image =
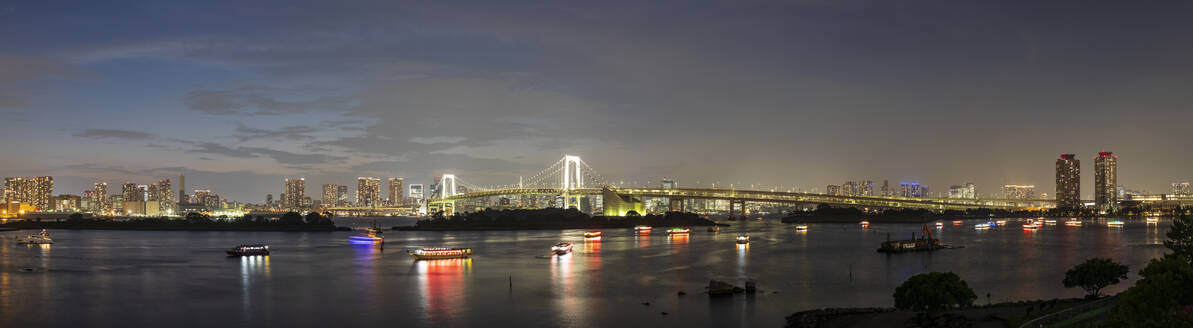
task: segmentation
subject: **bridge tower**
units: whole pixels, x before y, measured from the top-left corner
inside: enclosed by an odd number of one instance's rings
[[[453,174],[444,174],[441,178],[439,185],[440,198],[442,199],[458,195],[458,190],[456,186],[456,176]],[[444,212],[444,216],[454,214],[454,201],[449,202],[440,202],[440,210]]]
[[[580,195],[573,196],[569,195],[569,191],[584,188],[584,183],[582,171],[582,160],[579,156],[573,155],[565,155],[563,161],[561,194],[564,199],[564,208],[568,208],[574,205],[580,209]]]

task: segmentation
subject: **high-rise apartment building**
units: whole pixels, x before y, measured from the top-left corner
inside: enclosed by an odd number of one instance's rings
[[[848,196],[855,196],[859,194],[859,189],[857,183],[852,181],[845,181],[840,187],[840,194]]]
[[[303,205],[303,200],[305,196],[305,178],[297,178],[293,179],[285,179],[283,198],[281,200],[283,209],[300,209]]]
[[[98,182],[93,185],[92,211],[94,213],[108,213],[111,208],[108,202],[107,187],[107,183],[103,182]]]
[[[32,206],[38,211],[47,211],[55,209],[52,195],[53,191],[53,178],[48,176],[42,176],[40,177],[10,177],[5,179],[4,199],[9,203],[15,202],[20,203],[26,203]]]
[[[358,185],[356,203],[357,201],[357,206],[370,207],[380,206],[381,186],[381,181],[379,178],[365,177],[358,177]]]
[[[1013,199],[1020,200],[1035,199],[1035,185],[1003,185],[1003,194],[1005,199]]]
[[[333,207],[338,205],[338,201],[337,192],[339,186],[335,184],[324,184],[322,187],[322,196],[321,198],[322,206],[327,207]]]
[[[127,202],[136,201],[144,201],[141,198],[141,194],[136,183],[129,182],[125,182],[122,186],[122,191],[121,193],[123,201]]]
[[[1080,161],[1075,158],[1075,154],[1061,154],[1061,157],[1056,160],[1056,196],[1057,208],[1068,209],[1074,209],[1082,206],[1080,195]]]
[[[859,194],[857,195],[864,196],[874,196],[874,188],[873,181],[867,180],[863,180],[858,182]]]
[[[409,196],[412,200],[416,202],[421,201],[424,197],[424,184],[409,184]]]
[[[900,185],[901,188],[900,193],[900,197],[912,197],[916,198],[923,197],[928,197],[927,188],[926,186],[922,186],[917,182],[902,182]]]
[[[1118,200],[1116,188],[1117,184],[1117,157],[1111,152],[1104,151],[1099,153],[1095,160],[1095,177],[1094,181],[1095,187],[1094,193],[1095,199],[1095,206],[1099,211],[1112,212],[1118,210]]]
[[[963,185],[957,185],[951,186],[949,191],[948,198],[973,199],[977,199],[976,188],[975,183],[967,183]]]
[[[388,193],[389,197],[388,202],[389,204],[394,205],[398,204],[402,202],[404,197],[404,191],[403,187],[404,183],[404,178],[388,178]]]
[[[881,188],[881,195],[884,197],[889,197],[893,195],[893,194],[889,186],[889,181],[885,179],[884,178]]]
[[[841,195],[842,191],[841,190],[841,186],[839,185],[827,185],[826,187],[826,191],[825,193],[829,195]]]
[[[337,202],[337,206],[347,206],[349,203],[349,187],[345,185],[338,185],[336,193]]]
[[[159,209],[161,213],[168,214],[177,213],[177,201],[174,196],[175,196],[172,188],[172,183],[170,179],[159,180],[156,186],[156,191],[157,195],[156,199],[159,203]]]
[[[1173,182],[1172,185],[1173,194],[1178,195],[1193,195],[1193,191],[1191,191],[1190,186],[1190,182]]]
[[[179,189],[177,201],[180,202],[188,202],[189,198],[185,192],[186,188],[185,183],[185,177],[182,173],[179,176]]]

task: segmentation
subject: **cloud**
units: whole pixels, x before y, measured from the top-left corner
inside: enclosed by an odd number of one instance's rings
[[[340,95],[335,95],[334,90],[319,90],[323,92],[313,92],[323,95],[312,97],[310,88],[285,88],[251,85],[234,88],[193,90],[180,100],[190,110],[212,115],[265,115],[305,113],[315,111],[345,111],[354,104],[350,98]]]
[[[28,89],[18,88],[21,83],[47,77],[77,77],[83,75],[81,71],[67,64],[51,59],[40,57],[14,56],[0,54],[0,108],[10,107],[14,108],[25,107],[29,105],[28,100],[29,94],[33,92]]]
[[[461,142],[467,138],[461,137],[415,137],[408,140],[411,142],[428,145],[435,144],[453,144]]]
[[[283,127],[276,130],[248,127],[242,124],[236,128],[235,137],[241,141],[247,141],[257,139],[292,140],[298,140],[315,139],[314,133],[321,131],[315,127],[300,125]]]
[[[133,140],[141,140],[153,138],[155,135],[146,132],[122,130],[106,129],[88,129],[71,134],[76,137],[87,138],[107,138]]]
[[[267,157],[272,159],[279,163],[289,165],[304,165],[333,163],[348,159],[344,157],[321,154],[304,154],[258,147],[229,147],[217,143],[207,142],[196,143],[182,142],[198,148],[186,150],[193,153],[218,155],[235,158],[250,158]]]

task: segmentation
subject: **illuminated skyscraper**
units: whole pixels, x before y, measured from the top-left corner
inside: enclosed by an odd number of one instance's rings
[[[4,199],[8,202],[26,203],[34,207],[39,211],[46,211],[53,210],[53,178],[48,176],[43,176],[39,177],[10,177],[5,179]]]
[[[1102,151],[1095,159],[1095,205],[1099,211],[1112,212],[1118,210],[1118,200],[1116,188],[1117,184],[1117,157],[1110,152]]]
[[[301,208],[303,204],[303,200],[305,196],[305,178],[297,178],[293,179],[285,179],[284,191],[282,199],[282,207],[285,209],[296,210]]]
[[[892,196],[892,192],[890,189],[888,180],[884,179],[881,188],[881,194],[883,197],[887,197]]]
[[[103,182],[96,182],[93,187],[92,210],[93,213],[107,213],[111,208],[108,202],[107,187],[107,183]]]
[[[967,183],[962,185],[951,186],[949,192],[948,197],[951,198],[972,199],[976,199],[976,187],[974,183]]]
[[[188,202],[188,197],[185,192],[185,177],[182,173],[179,176],[180,183],[179,181],[179,190],[177,202]]]
[[[337,202],[337,206],[347,206],[349,203],[349,197],[348,199],[349,191],[348,193],[349,187],[345,185],[338,185],[336,193]]]
[[[1056,194],[1057,208],[1068,209],[1075,209],[1082,206],[1080,195],[1080,161],[1076,159],[1074,154],[1061,154],[1061,156],[1056,162]]]
[[[140,192],[138,187],[136,183],[129,182],[125,182],[122,186],[122,198],[124,202],[145,201],[141,197],[142,193]]]
[[[416,202],[421,201],[424,197],[424,184],[409,184],[409,196],[412,200]]]
[[[177,213],[177,201],[174,196],[175,196],[172,188],[172,184],[170,179],[159,180],[156,187],[158,196],[156,198],[159,202],[159,211],[164,214],[169,213]]]
[[[322,196],[321,198],[322,206],[327,207],[332,207],[337,206],[338,200],[337,193],[339,185],[333,184],[324,184],[322,187]]]
[[[380,206],[379,202],[381,194],[381,181],[379,178],[365,177],[358,177],[357,206],[370,207]]]
[[[841,195],[841,186],[839,185],[827,185],[826,187],[826,191],[825,193],[829,195]]]
[[[388,192],[389,196],[388,203],[394,205],[401,203],[404,197],[404,188],[403,190],[404,178],[388,178]]]
[[[1178,195],[1189,195],[1193,194],[1191,191],[1189,182],[1173,182],[1172,185],[1173,194]]]
[[[1026,200],[1035,198],[1035,185],[1003,185],[1003,192],[1004,198],[1009,199]]]

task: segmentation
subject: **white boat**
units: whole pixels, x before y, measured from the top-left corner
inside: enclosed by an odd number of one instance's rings
[[[739,244],[748,244],[750,240],[750,237],[745,235],[742,235],[736,238],[736,243]]]
[[[28,235],[24,237],[18,239],[18,244],[54,244],[53,240],[49,236],[48,232],[44,229],[37,235]]]
[[[572,252],[573,244],[565,242],[562,242],[557,244],[552,247],[552,251],[557,255],[565,255]]]

